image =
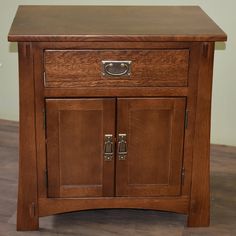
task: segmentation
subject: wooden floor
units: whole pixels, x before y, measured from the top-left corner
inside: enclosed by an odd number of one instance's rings
[[[130,236],[142,236],[198,236],[196,235],[206,236],[210,235],[215,236],[236,236],[236,147],[232,147],[212,145],[211,154],[211,184],[212,188],[211,205],[211,226],[208,228],[188,228],[184,227],[186,220],[185,216],[171,213],[145,210],[102,210],[86,211],[41,218],[40,223],[40,232],[15,232],[15,226],[16,197],[17,191],[18,153],[18,123],[0,120],[0,236],[30,235],[34,236],[39,235],[47,236],[51,235],[56,236],[73,236],[77,235],[82,236],[111,236],[115,235]]]

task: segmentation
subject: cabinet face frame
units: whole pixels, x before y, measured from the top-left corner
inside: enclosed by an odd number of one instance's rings
[[[47,202],[47,190],[45,170],[47,169],[46,160],[46,144],[44,124],[45,98],[80,98],[103,97],[180,97],[186,97],[187,101],[186,109],[188,112],[188,126],[185,131],[184,146],[184,156],[183,165],[185,169],[185,178],[182,186],[181,195],[182,197],[172,199],[177,203],[173,205],[171,203],[169,208],[166,206],[169,210],[174,208],[178,212],[187,212],[186,204],[189,204],[191,182],[193,146],[194,128],[195,120],[196,100],[198,76],[198,70],[202,52],[203,44],[198,42],[172,43],[139,42],[135,43],[129,42],[119,42],[93,43],[93,44],[85,42],[69,43],[49,43],[43,42],[39,43],[35,42],[32,45],[32,50],[34,62],[34,75],[35,97],[35,109],[36,131],[37,159],[37,171],[38,193],[37,195],[42,209],[38,211],[41,216],[48,215],[53,212],[60,212],[59,209],[45,209],[42,202]],[[50,89],[44,88],[44,73],[43,69],[44,51],[46,49],[53,49],[77,49],[84,48],[88,49],[105,48],[113,49],[130,48],[130,49],[137,48],[159,49],[172,48],[189,49],[190,53],[189,60],[190,60],[189,69],[189,76],[188,87],[178,87],[134,88],[93,88],[63,89]],[[183,197],[185,199],[185,203],[177,206],[178,198],[180,202]],[[68,211],[79,209],[75,204],[74,208],[68,207]],[[159,205],[154,209],[165,209]],[[90,206],[83,203],[85,209]],[[171,199],[166,199],[166,201],[171,201]],[[135,204],[131,206],[135,209]],[[116,201],[120,201],[118,197]],[[125,207],[129,207],[128,203]],[[103,205],[108,207],[110,205]],[[148,199],[144,197],[143,199]]]

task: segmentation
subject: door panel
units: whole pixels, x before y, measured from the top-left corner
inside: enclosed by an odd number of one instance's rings
[[[105,134],[110,134],[115,135],[115,99],[46,99],[47,129],[47,154],[48,176],[48,197],[82,197],[105,196],[114,196],[114,158],[110,161],[104,161],[103,154],[103,142]]]
[[[185,107],[185,98],[168,98],[164,99],[154,98],[131,99],[118,99],[118,124],[117,135],[122,134],[127,134],[127,154],[125,160],[121,160],[117,159],[116,182],[116,192],[117,196],[159,196],[180,195],[182,162],[183,152],[184,123]]]

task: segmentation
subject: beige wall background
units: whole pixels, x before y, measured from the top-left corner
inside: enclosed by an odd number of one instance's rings
[[[200,5],[206,12],[228,35],[228,40],[226,44],[218,42],[216,46],[213,91],[212,116],[212,127],[211,142],[218,144],[232,145],[236,146],[236,71],[236,15],[235,11],[236,7],[236,1],[234,0],[173,0],[120,0],[106,0],[101,1],[97,0],[70,0],[66,1],[54,0],[8,0],[10,1],[0,0],[1,5],[0,12],[0,119],[18,120],[19,107],[18,106],[18,81],[17,48],[16,44],[7,42],[7,35],[12,21],[18,5],[47,5],[54,4],[61,5],[65,4],[80,5]]]

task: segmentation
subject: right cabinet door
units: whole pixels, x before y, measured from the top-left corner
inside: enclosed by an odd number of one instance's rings
[[[118,101],[117,134],[118,144],[117,148],[116,179],[116,196],[176,196],[181,194],[181,174],[183,158],[183,150],[184,130],[185,116],[186,98],[120,98]]]

